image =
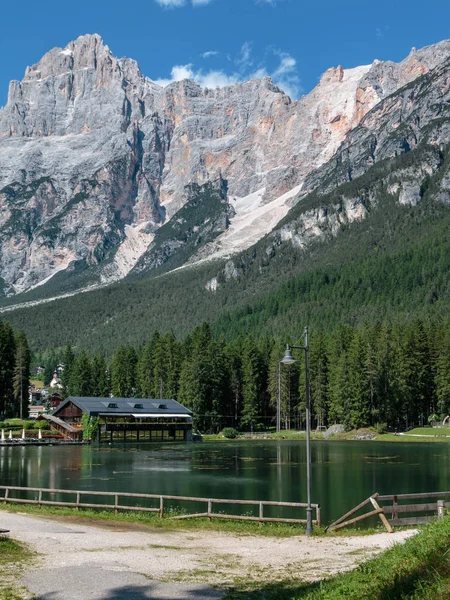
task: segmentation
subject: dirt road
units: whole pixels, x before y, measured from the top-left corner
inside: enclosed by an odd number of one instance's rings
[[[310,582],[353,567],[363,560],[409,537],[413,532],[381,533],[369,536],[280,538],[201,531],[168,531],[115,522],[106,523],[81,520],[44,518],[17,513],[1,512],[1,525],[11,531],[11,537],[27,543],[40,555],[34,565],[30,566],[24,578],[24,585],[40,600],[142,600],[148,598],[171,600],[217,600],[225,595],[224,589],[239,578],[251,581],[269,582],[293,577]]]

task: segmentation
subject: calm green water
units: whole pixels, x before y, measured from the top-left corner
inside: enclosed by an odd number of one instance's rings
[[[105,491],[114,491],[225,498],[306,502],[305,476],[305,442],[280,441],[276,442],[241,442],[174,445],[149,445],[122,447],[0,447],[0,473],[2,485]],[[327,523],[338,517],[374,492],[383,494],[450,490],[450,444],[429,443],[333,442],[312,442],[312,501],[322,504],[322,520]]]

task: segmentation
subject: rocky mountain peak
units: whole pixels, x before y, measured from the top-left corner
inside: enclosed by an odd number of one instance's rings
[[[54,48],[44,55],[39,62],[26,69],[23,82],[30,81],[39,81],[49,77],[54,77],[65,73],[68,71],[76,71],[82,69],[90,69],[94,70],[101,69],[103,63],[111,63],[114,56],[98,34],[88,34],[82,36],[71,42],[64,49],[58,48]]]
[[[0,110],[0,275],[9,294],[25,291],[80,263],[90,266],[109,260],[108,277],[123,277],[150,246],[156,231],[192,200],[192,191],[223,178],[234,211],[228,212],[235,241],[239,237],[240,250],[266,233],[286,214],[310,174],[332,158],[347,136],[380,101],[450,57],[450,41],[414,51],[400,63],[375,61],[370,65],[344,69],[341,65],[327,70],[314,90],[294,102],[267,77],[209,90],[190,80],[175,82],[164,88],[143,76],[135,60],[115,57],[98,34],[80,36],[64,48],[55,48],[26,70],[24,80],[11,82],[7,106]]]
[[[119,60],[114,56],[98,34],[82,35],[63,49],[55,48],[44,55],[40,61],[31,67],[27,67],[24,78],[21,82],[12,81],[10,85],[7,105],[0,113],[0,135],[32,137],[85,133],[104,126],[112,121],[123,128],[123,122],[131,117],[127,102],[127,90],[131,89],[131,95],[135,96],[135,90],[139,89],[139,95],[144,96],[145,80],[136,62],[128,59]],[[142,116],[139,108],[137,116]],[[128,99],[132,105],[132,99]]]

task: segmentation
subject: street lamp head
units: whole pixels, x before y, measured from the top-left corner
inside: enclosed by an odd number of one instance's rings
[[[285,353],[283,358],[280,362],[283,364],[287,365],[291,365],[297,362],[292,356],[290,346],[286,344],[286,348]]]

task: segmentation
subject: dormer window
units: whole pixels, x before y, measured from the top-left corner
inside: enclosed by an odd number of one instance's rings
[[[134,404],[134,408],[137,409],[143,409],[143,404],[136,403],[138,404]]]
[[[117,409],[118,407],[117,403],[112,403],[112,402],[108,404],[108,408],[113,409]]]
[[[162,410],[166,410],[167,408],[167,404],[159,404],[158,408]]]

